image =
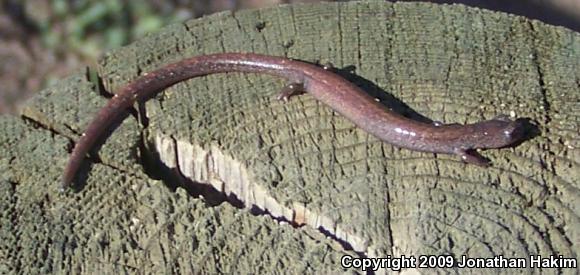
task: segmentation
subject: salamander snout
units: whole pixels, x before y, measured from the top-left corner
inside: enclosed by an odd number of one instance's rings
[[[513,144],[523,139],[525,134],[525,128],[522,122],[518,120],[512,120],[505,116],[504,114],[493,119],[481,122],[476,124],[480,134],[480,139],[478,148],[502,148]]]

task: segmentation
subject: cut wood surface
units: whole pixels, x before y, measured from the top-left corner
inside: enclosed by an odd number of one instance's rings
[[[340,267],[341,257],[390,257],[429,255],[522,258],[556,255],[577,259],[580,252],[580,34],[520,17],[456,5],[372,1],[291,5],[259,10],[221,13],[171,26],[103,56],[97,68],[89,68],[47,89],[31,101],[20,116],[0,117],[0,273],[42,274],[47,273],[122,274],[149,273],[356,273],[362,270]],[[482,152],[494,162],[490,169],[464,164],[455,156],[415,152],[380,142],[307,94],[293,98],[285,104],[274,99],[285,81],[271,76],[233,73],[195,78],[169,87],[131,113],[87,160],[78,177],[83,182],[75,190],[59,194],[60,178],[75,140],[114,91],[144,73],[182,58],[217,52],[252,52],[294,58],[310,62],[331,63],[346,77],[391,108],[413,118],[455,123],[470,123],[504,114],[529,118],[537,124],[540,134],[517,147]],[[514,273],[512,269],[466,270],[456,267],[427,269],[407,268],[403,272],[442,273]],[[575,274],[574,268],[532,270],[549,274]],[[213,199],[220,191],[229,199]]]

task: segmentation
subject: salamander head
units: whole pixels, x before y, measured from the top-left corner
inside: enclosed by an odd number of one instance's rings
[[[522,140],[525,134],[525,128],[523,123],[517,120],[513,121],[503,114],[493,119],[476,123],[472,125],[474,128],[473,139],[473,149],[479,148],[483,149],[498,148],[506,147]]]

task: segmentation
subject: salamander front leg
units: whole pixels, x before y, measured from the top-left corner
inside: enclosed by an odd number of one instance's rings
[[[288,102],[291,97],[305,93],[303,84],[301,83],[290,83],[283,88],[277,98],[279,100],[281,100],[285,102]]]
[[[477,151],[470,149],[456,149],[455,152],[456,155],[460,156],[463,161],[467,163],[473,164],[484,167],[489,167],[490,163],[488,159],[480,155]]]

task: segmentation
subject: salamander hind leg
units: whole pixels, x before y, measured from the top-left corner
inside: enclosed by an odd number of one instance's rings
[[[288,102],[291,97],[305,93],[303,84],[301,83],[291,83],[287,85],[281,90],[281,91],[278,96],[277,99],[285,102]]]
[[[463,161],[467,163],[473,164],[484,167],[489,167],[490,165],[490,161],[486,158],[480,155],[477,151],[469,149],[456,149],[455,152],[456,155],[460,156]]]

